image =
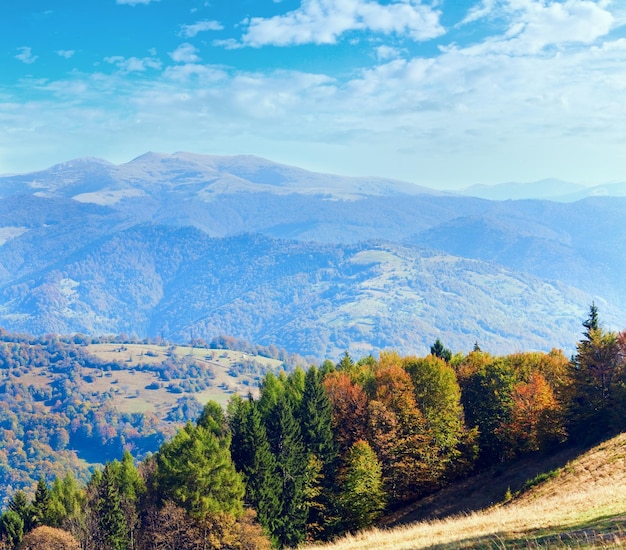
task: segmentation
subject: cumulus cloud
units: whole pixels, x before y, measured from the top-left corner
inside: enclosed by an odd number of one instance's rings
[[[247,23],[247,29],[242,40],[243,45],[258,47],[265,45],[274,45],[283,46],[312,43],[317,44],[335,44],[343,34],[352,31],[368,31],[377,33],[405,35],[419,41],[431,39],[441,35],[445,32],[439,20],[440,12],[415,0],[403,0],[385,4],[370,0],[302,0],[301,6],[297,9],[282,15],[269,18],[252,17]]]
[[[195,63],[200,61],[200,57],[197,55],[198,51],[196,47],[189,43],[183,43],[174,51],[169,53],[172,60],[178,63]]]
[[[56,54],[66,59],[69,59],[75,55],[75,50],[56,50]]]
[[[18,50],[19,53],[15,55],[15,58],[22,62],[26,64],[31,64],[35,62],[38,58],[38,56],[32,53],[32,48],[24,46],[25,47],[19,47]]]
[[[181,25],[180,35],[189,38],[195,37],[198,33],[208,31],[218,31],[223,30],[224,27],[218,21],[208,20],[204,20],[188,25]]]
[[[104,58],[106,62],[117,66],[122,73],[127,74],[134,72],[144,72],[149,69],[160,70],[162,66],[160,60],[153,58],[140,58],[134,57],[126,58],[122,56],[112,56]]]

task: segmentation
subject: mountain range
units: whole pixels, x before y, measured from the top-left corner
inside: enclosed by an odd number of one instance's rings
[[[424,353],[437,337],[454,350],[467,351],[475,344],[498,353],[532,349],[574,348],[590,303],[595,300],[606,326],[622,329],[626,318],[625,196],[589,196],[576,201],[534,200],[493,200],[456,193],[446,193],[384,178],[352,178],[310,172],[256,157],[148,153],[120,166],[95,158],[78,159],[37,172],[0,177],[0,325],[8,330],[35,333],[123,333],[162,337],[179,342],[228,334],[263,345],[273,344],[313,358],[337,358],[345,349],[358,356],[390,348],[406,353]]]

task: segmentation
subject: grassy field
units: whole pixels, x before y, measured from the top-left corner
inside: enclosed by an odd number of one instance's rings
[[[113,398],[116,407],[122,412],[151,412],[163,419],[181,396],[193,396],[203,405],[211,399],[225,405],[233,393],[244,395],[257,392],[258,370],[280,367],[281,361],[236,351],[176,346],[167,347],[143,344],[94,344],[86,347],[89,353],[105,361],[118,363],[122,368],[108,371],[83,366],[74,378],[83,392],[94,396],[108,392]],[[173,392],[170,388],[182,385],[187,377],[175,378],[163,382],[157,371],[143,370],[144,365],[158,366],[168,359],[192,359],[201,370],[201,377],[211,385],[202,391],[191,391]],[[56,378],[54,374],[43,368],[35,369],[21,376],[20,382],[25,385],[44,386],[49,384]],[[242,365],[249,365],[249,373],[243,372]]]
[[[255,374],[236,373],[233,367],[246,362],[258,364],[265,368],[276,368],[282,365],[280,361],[258,356],[251,356],[243,352],[226,350],[213,350],[183,346],[175,346],[168,348],[153,345],[133,344],[118,345],[112,344],[89,345],[88,352],[105,360],[113,360],[126,364],[130,367],[147,363],[157,365],[163,362],[167,354],[183,358],[191,358],[211,376],[211,387],[206,390],[192,393],[194,397],[203,404],[213,399],[225,405],[233,392],[245,395],[250,391],[254,394],[257,392]],[[115,381],[120,387],[118,408],[128,411],[139,410],[150,410],[157,413],[162,409],[169,409],[181,395],[169,392],[166,385],[158,389],[147,390],[146,387],[158,380],[158,376],[152,372],[143,372],[138,369],[130,369],[126,371],[115,371],[108,386]],[[95,390],[103,390],[107,385],[106,379],[101,387],[96,385]],[[183,379],[173,379],[169,382],[174,385],[183,381]]]
[[[530,488],[481,510],[440,519],[435,519],[387,529],[377,529],[345,537],[330,545],[306,547],[329,550],[361,550],[434,548],[439,549],[474,548],[626,548],[626,434],[622,434],[588,451],[574,459],[536,479]],[[484,484],[484,490],[489,491],[489,487]],[[485,478],[478,482],[485,484]]]

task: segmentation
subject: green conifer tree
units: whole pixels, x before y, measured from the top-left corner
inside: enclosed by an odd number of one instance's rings
[[[52,526],[65,529],[75,534],[83,531],[85,524],[85,494],[84,490],[80,488],[76,480],[69,471],[62,480],[57,477],[54,481],[50,490],[51,500],[51,506]]]
[[[230,456],[230,436],[219,438],[212,432],[201,426],[195,426],[189,423],[178,432],[170,442],[164,443],[156,456],[155,486],[158,490],[161,503],[170,500],[185,509],[189,516],[200,519],[225,513],[237,517],[243,512],[243,504],[244,486],[240,475],[236,470]]]
[[[306,372],[303,396],[300,406],[299,417],[305,451],[309,457],[308,462],[311,469],[308,491],[310,497],[308,502],[309,514],[307,525],[309,533],[309,538],[325,538],[330,535],[336,514],[333,508],[338,449],[332,429],[332,405],[324,387],[322,383],[322,376],[314,365]]]
[[[280,512],[276,522],[276,526],[271,534],[281,547],[294,547],[304,540],[306,533],[306,521],[308,514],[306,499],[305,477],[307,472],[307,464],[306,455],[300,431],[300,427],[293,414],[293,405],[284,393],[278,400],[270,412],[267,421],[267,430],[270,447],[276,459],[277,464],[276,473],[280,482],[279,500],[280,506]]]
[[[32,512],[33,526],[51,525],[52,521],[51,499],[50,490],[47,483],[44,478],[40,475],[32,505]]]
[[[25,492],[21,490],[18,490],[9,501],[7,508],[12,511],[18,514],[22,521],[23,529],[24,531],[31,530],[33,523],[33,512],[31,504]]]
[[[430,354],[442,359],[448,363],[450,362],[452,355],[452,351],[446,348],[443,344],[439,338],[437,338],[436,342],[431,346],[430,350]]]
[[[10,548],[16,548],[22,540],[24,532],[24,523],[21,517],[16,511],[10,509],[5,511],[0,518],[0,532],[3,538],[5,538]]]
[[[276,474],[277,467],[276,460],[270,449],[265,428],[257,404],[250,395],[246,401],[236,397],[231,403],[232,408],[231,425],[232,434],[231,451],[237,470],[243,474],[246,487],[245,501],[257,511],[258,520],[270,535],[277,529],[277,522],[280,516],[280,507],[279,496],[281,485],[280,481]]]
[[[116,466],[107,462],[95,488],[95,501],[93,505],[96,527],[96,538],[99,549],[106,550],[126,550],[129,545],[129,532],[121,502],[119,488],[119,484],[116,473]]]
[[[589,317],[582,323],[585,328],[584,337],[577,345],[577,352],[572,361],[572,377],[574,384],[570,417],[570,429],[573,436],[578,439],[590,440],[606,434],[610,429],[622,429],[623,419],[617,422],[613,410],[621,410],[615,398],[616,387],[620,386],[621,350],[617,333],[605,330],[600,326],[597,307],[593,303],[590,307]]]

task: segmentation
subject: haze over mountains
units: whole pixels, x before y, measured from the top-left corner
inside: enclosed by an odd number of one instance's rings
[[[592,300],[598,304],[604,324],[616,329],[626,326],[626,223],[626,198],[617,186],[612,192],[619,196],[590,196],[574,202],[539,200],[497,200],[440,192],[384,178],[350,178],[315,173],[250,156],[221,157],[180,153],[172,155],[149,153],[119,166],[94,158],[77,159],[36,173],[0,177],[0,325],[12,331],[36,332],[134,333],[140,336],[159,336],[178,341],[227,334],[265,345],[274,344],[308,356],[335,358],[346,349],[358,356],[390,347],[405,353],[424,353],[438,336],[449,348],[468,351],[476,341],[484,349],[500,352],[557,347],[572,349],[580,334],[580,325]],[[574,192],[599,194],[588,187]],[[541,189],[564,189],[544,183]]]
[[[508,182],[496,185],[474,185],[458,191],[462,194],[493,200],[545,199],[561,202],[572,202],[589,197],[602,196],[626,196],[626,182],[616,182],[590,186],[583,185],[551,178],[529,183]]]

